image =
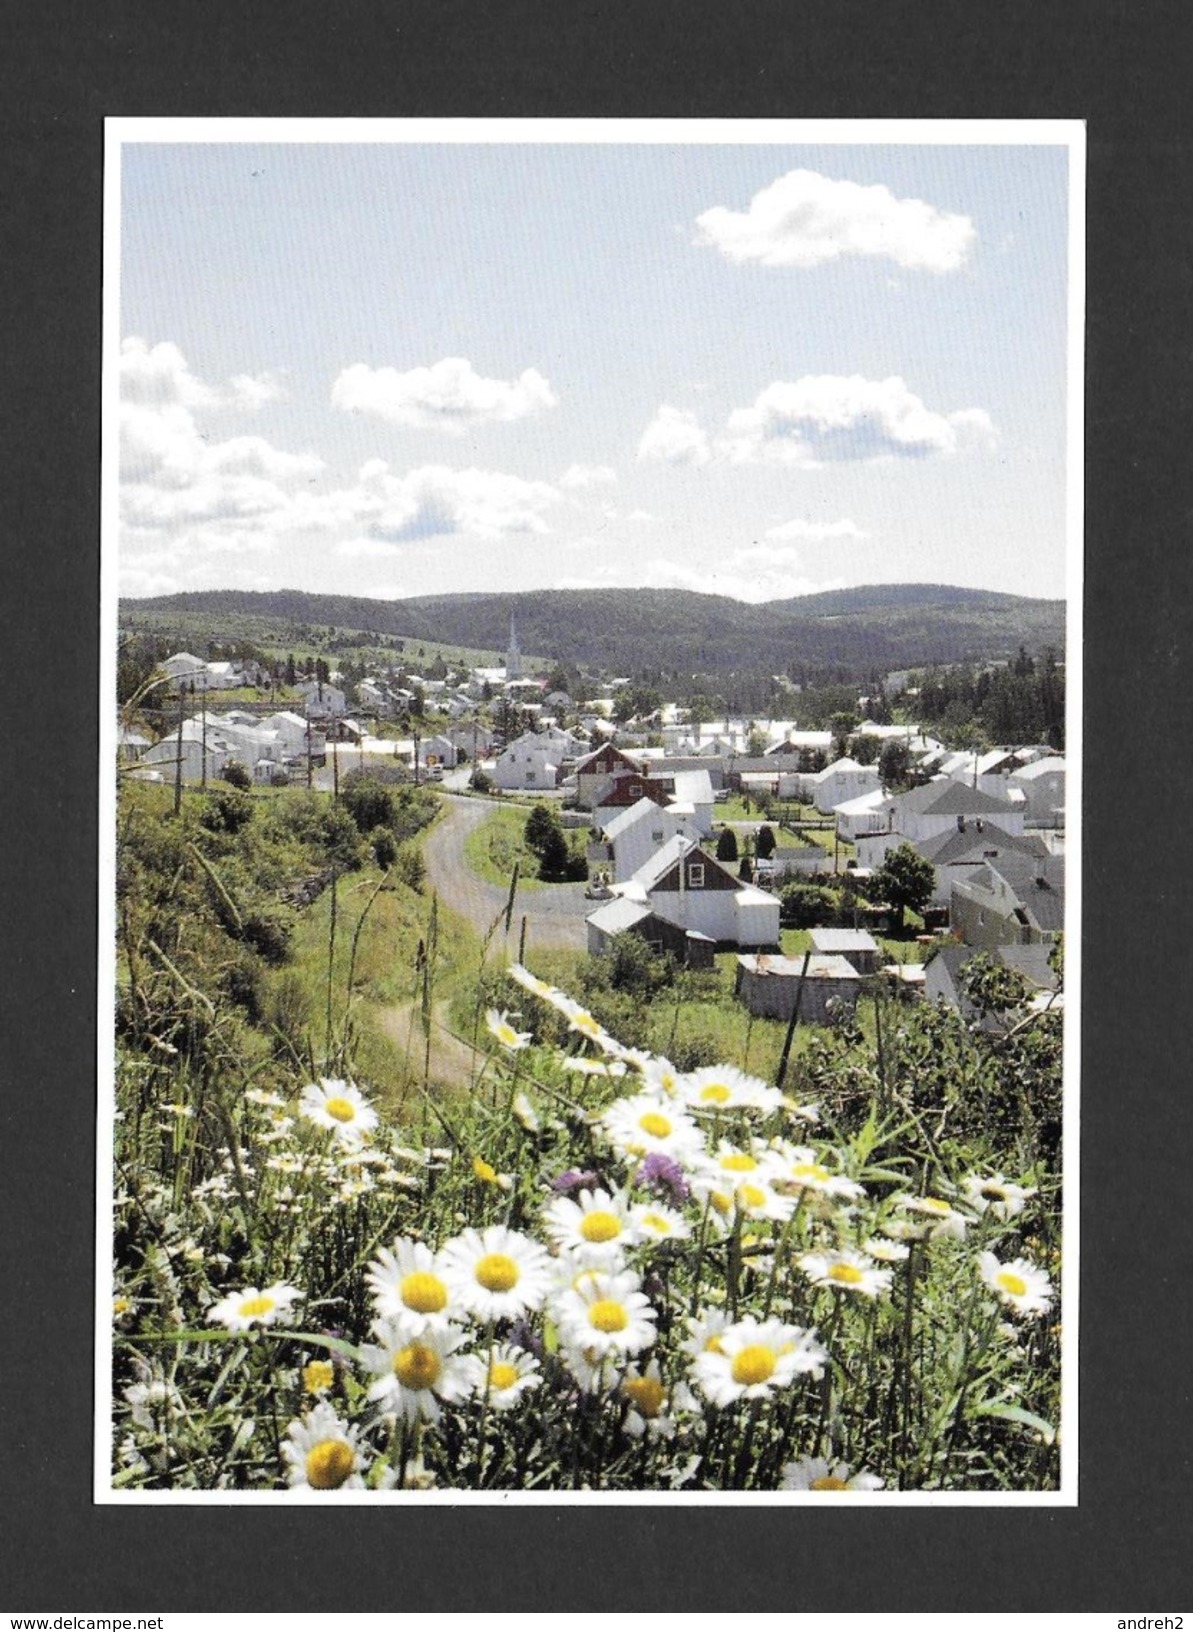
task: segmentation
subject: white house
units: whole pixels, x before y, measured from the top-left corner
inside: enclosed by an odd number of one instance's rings
[[[694,840],[701,836],[693,828],[690,817],[678,812],[672,807],[661,807],[650,799],[644,797],[611,819],[605,827],[604,857],[613,882],[626,882],[655,855],[667,841],[679,835]]]
[[[221,776],[228,759],[239,757],[225,737],[208,725],[205,742],[202,721],[190,719],[182,722],[181,731],[176,729],[144,751],[139,762],[141,766],[160,770],[165,781],[173,781],[178,773],[178,763],[181,759],[181,780],[190,783]]]
[[[910,791],[889,795],[883,806],[887,819],[887,832],[861,835],[857,839],[857,860],[861,867],[880,867],[887,852],[905,840],[913,844],[952,831],[965,831],[979,822],[992,823],[1011,834],[1023,834],[1023,810],[1010,800],[995,797],[945,777],[938,777]]]
[[[557,786],[560,751],[547,737],[530,732],[512,741],[494,763],[493,780],[498,788],[507,791],[523,790],[544,791],[552,790]]]
[[[1025,797],[1025,818],[1027,822],[1049,825],[1063,824],[1064,818],[1066,787],[1066,760],[1060,756],[1051,756],[1035,760],[1012,773],[1008,780],[1011,787],[1023,789]]]
[[[695,930],[716,942],[747,947],[778,945],[780,903],[774,895],[741,881],[696,842],[677,834],[626,883],[614,886],[614,893],[648,905],[657,917],[687,930]]]
[[[348,710],[344,691],[328,682],[314,679],[300,681],[296,687],[303,699],[307,718],[311,720],[343,717]]]
[[[863,834],[882,832],[887,829],[886,797],[881,787],[877,787],[867,793],[834,806],[833,813],[836,817],[837,831],[843,839],[853,841]]]
[[[208,690],[207,661],[187,652],[181,651],[165,659],[159,667],[175,683],[184,682],[188,689],[192,687],[197,691]]]
[[[285,757],[292,757],[304,754],[308,751],[308,745],[314,747],[308,721],[298,714],[284,709],[267,717],[262,723],[263,729],[276,733]]]
[[[843,756],[809,778],[808,784],[815,808],[823,814],[830,814],[836,805],[875,791],[880,785],[877,765],[863,766],[851,758]]]

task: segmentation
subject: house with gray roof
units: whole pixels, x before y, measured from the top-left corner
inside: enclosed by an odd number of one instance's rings
[[[953,933],[970,947],[989,949],[997,946],[1052,941],[1064,931],[1064,857],[1052,855],[1041,857],[1009,852],[996,859],[986,860],[965,882],[953,882],[950,900],[950,923]]]

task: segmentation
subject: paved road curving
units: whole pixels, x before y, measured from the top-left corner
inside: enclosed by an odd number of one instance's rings
[[[464,856],[464,839],[493,813],[494,806],[486,800],[446,794],[447,815],[431,830],[424,847],[428,883],[446,905],[468,919],[484,936],[507,904],[508,890],[481,880],[470,868]],[[588,941],[584,917],[594,904],[585,898],[583,884],[542,885],[517,893],[508,941],[509,953],[516,956],[522,917],[526,919],[526,948],[585,950]],[[504,927],[499,925],[497,938],[504,940]]]

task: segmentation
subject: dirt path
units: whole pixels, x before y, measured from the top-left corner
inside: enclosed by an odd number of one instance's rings
[[[441,1002],[433,1006],[429,1075],[431,1080],[453,1087],[468,1089],[481,1066],[483,1052],[474,1053],[470,1045],[455,1035],[447,1025],[447,1003]],[[411,1068],[421,1077],[425,1038],[411,1001],[375,1010],[380,1029],[407,1053]]]
[[[469,920],[483,937],[499,915],[504,912],[509,891],[481,880],[470,868],[464,854],[465,838],[490,816],[494,807],[484,800],[447,794],[447,815],[430,831],[424,847],[428,883],[446,905]],[[531,891],[517,893],[508,941],[509,954],[516,957],[522,918],[526,918],[526,947],[584,950],[588,942],[584,916],[593,904],[585,898],[583,884],[540,885]],[[504,930],[499,927],[496,937],[505,943]]]

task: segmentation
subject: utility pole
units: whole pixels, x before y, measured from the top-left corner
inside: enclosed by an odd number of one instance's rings
[[[178,719],[176,744],[175,783],[173,813],[175,817],[179,816],[181,803],[182,759],[183,698],[186,681],[180,676],[178,682]]]

